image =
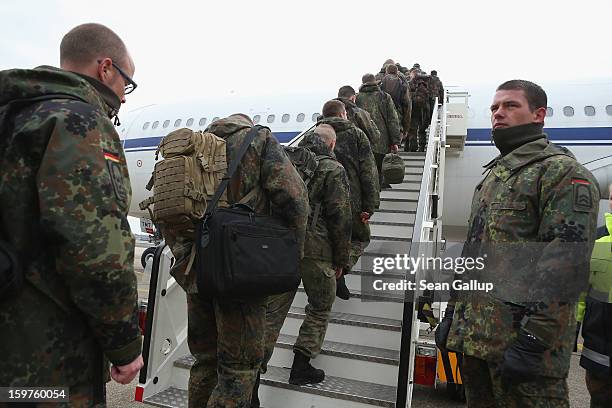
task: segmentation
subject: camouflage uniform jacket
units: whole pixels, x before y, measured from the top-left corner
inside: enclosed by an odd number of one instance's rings
[[[338,117],[329,117],[321,120],[317,124],[327,124],[332,126],[336,133],[336,145],[334,151],[337,159],[345,169],[350,186],[350,194],[353,223],[351,241],[367,242],[370,238],[370,232],[369,225],[362,223],[360,219],[361,212],[367,212],[373,214],[379,203],[379,181],[376,165],[369,142],[364,133],[349,121]],[[307,144],[310,137],[306,136],[300,144]]]
[[[262,129],[248,148],[228,187],[227,192],[228,204],[237,203],[253,189],[258,188],[262,190],[252,198],[248,204],[259,214],[267,214],[271,212],[285,221],[287,226],[295,230],[302,257],[306,224],[309,212],[308,194],[304,183],[287,156],[279,142],[268,129]],[[234,115],[213,122],[206,130],[226,140],[227,144],[227,157],[228,163],[232,160],[239,149],[246,135],[253,125],[251,121],[242,115]]]
[[[406,131],[410,128],[412,106],[412,102],[409,89],[409,83],[402,75],[392,74],[388,74],[381,80],[381,89],[389,94],[393,98],[394,94],[398,93],[394,102],[400,123],[401,128]]]
[[[311,208],[306,235],[304,258],[311,258],[328,262],[335,266],[344,267],[348,265],[349,260],[352,220],[349,184],[344,168],[336,159],[334,153],[316,135],[312,135],[305,146],[318,156],[319,163],[317,169],[308,185],[309,200]]]
[[[114,364],[123,365],[133,361],[141,352],[141,337],[138,325],[137,284],[133,269],[134,241],[127,218],[131,191],[126,161],[121,142],[109,118],[120,107],[120,101],[110,88],[92,78],[50,67],[40,67],[33,70],[14,69],[0,72],[0,106],[21,98],[43,97],[50,94],[64,94],[53,99],[35,102],[8,114],[3,123],[1,144],[8,147],[3,157],[0,185],[1,218],[0,231],[18,251],[25,268],[26,281],[22,293],[3,302],[0,312],[0,326],[3,330],[0,347],[6,354],[0,363],[0,385],[50,386],[101,383],[104,367],[102,353]]]
[[[435,99],[437,97],[439,101],[439,103],[444,103],[444,90],[443,85],[438,76],[432,75],[430,78],[430,84],[429,82],[430,90],[430,95],[431,99]]]
[[[357,106],[369,112],[373,120],[376,124],[381,134],[380,142],[371,149],[376,153],[385,154],[390,152],[390,146],[394,144],[399,144],[401,139],[400,132],[400,124],[397,112],[391,96],[383,91],[376,85],[372,84],[362,85],[356,100]]]
[[[380,138],[380,132],[369,114],[366,110],[360,108],[348,98],[335,98],[344,103],[347,113],[348,120],[351,122],[365,133],[372,147],[376,146],[379,142]]]
[[[565,265],[571,262],[554,250],[560,242],[572,243],[583,242],[587,253],[583,254],[586,266],[594,238],[599,194],[592,175],[574,157],[567,149],[554,145],[543,137],[522,145],[503,157],[498,157],[486,166],[489,172],[481,183],[477,185],[473,199],[466,244],[499,246],[510,243],[540,243],[534,267],[514,270],[507,268],[512,275],[506,281],[506,285],[517,299],[538,285],[544,290],[554,281],[562,281],[571,271]],[[574,306],[571,302],[541,301],[524,317],[522,308],[517,323],[516,308],[508,302],[485,293],[461,291],[458,295],[454,316],[447,344],[450,349],[489,361],[501,361],[504,351],[512,344],[520,327],[532,334],[549,347],[545,354],[541,375],[562,378],[568,373],[575,332]],[[504,266],[513,263],[514,259],[503,259],[501,270],[505,270]],[[523,282],[522,287],[516,287],[514,282]],[[493,267],[493,273],[501,273]]]

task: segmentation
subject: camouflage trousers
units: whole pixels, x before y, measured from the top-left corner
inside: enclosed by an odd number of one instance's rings
[[[245,300],[225,300],[217,299],[207,300],[196,294],[187,294],[188,310],[188,343],[190,351],[195,358],[195,362],[191,369],[188,388],[189,400],[189,407],[228,408],[243,408],[250,407],[251,395],[262,360],[263,360],[266,298],[257,298]]]
[[[376,167],[378,172],[379,180],[379,185],[384,185],[384,177],[382,171],[382,165],[384,160],[385,154],[381,153],[373,153],[375,159]]]
[[[336,296],[336,283],[335,272],[329,262],[310,259],[303,259],[301,265],[302,280],[308,299],[308,303],[305,308],[305,318],[300,328],[298,337],[294,346],[294,351],[298,351],[309,358],[315,358],[320,352],[325,336],[333,303]]]
[[[294,346],[294,350],[298,350],[310,358],[314,358],[319,354],[325,335],[332,305],[335,299],[336,283],[335,274],[329,262],[305,258],[300,263],[303,285],[308,297],[308,303],[305,309],[306,317],[300,328],[299,335]],[[262,365],[262,372],[266,372],[268,363],[271,357],[282,326],[293,301],[296,292],[289,292],[278,295],[270,296],[267,303],[265,343],[264,350],[264,361]]]
[[[497,373],[498,364],[489,362],[470,356],[464,356],[461,372],[463,383],[465,387],[468,408],[569,408],[569,400],[567,383],[565,378],[539,377],[534,381],[511,386],[509,390],[505,391],[502,386],[500,377]]]
[[[413,103],[412,113],[410,127],[407,134],[406,146],[410,146],[408,150],[414,151],[418,145],[419,148],[424,148],[426,144],[426,130],[430,123],[429,118],[429,110],[427,106],[421,104]]]
[[[602,408],[609,407],[612,402],[612,375],[604,376],[599,375],[587,370],[586,373],[586,383],[591,399],[590,408]]]

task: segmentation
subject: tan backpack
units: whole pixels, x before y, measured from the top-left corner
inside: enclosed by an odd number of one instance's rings
[[[164,159],[156,163],[152,177],[147,186],[148,191],[153,187],[153,196],[138,204],[142,210],[148,209],[155,224],[165,235],[166,230],[172,230],[173,235],[185,230],[192,230],[198,220],[202,219],[206,210],[207,200],[211,199],[225,174],[227,169],[226,152],[226,141],[211,133],[191,130],[186,128],[181,128],[170,133],[162,139],[156,152],[156,161],[160,153]],[[220,198],[220,207],[227,206],[226,193]]]

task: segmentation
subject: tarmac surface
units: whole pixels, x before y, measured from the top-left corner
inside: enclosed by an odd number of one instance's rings
[[[571,408],[588,408],[590,403],[590,398],[585,383],[584,377],[585,373],[584,369],[579,366],[579,353],[572,354],[568,383]],[[444,386],[436,388],[432,388],[420,386],[416,386],[414,390],[412,407],[419,408],[447,408],[466,407],[465,403],[452,401],[447,397]],[[135,388],[138,383],[138,375],[135,380],[129,385],[122,385],[111,381],[107,386],[107,406],[112,408],[117,407],[123,408],[134,407],[142,408],[144,404],[134,401]],[[147,246],[138,242],[135,252],[135,269],[138,279],[138,284],[139,298],[143,299],[147,299],[148,295],[148,276],[144,274],[144,270],[141,264],[140,258],[142,253]],[[300,407],[290,407],[293,408],[302,408]]]

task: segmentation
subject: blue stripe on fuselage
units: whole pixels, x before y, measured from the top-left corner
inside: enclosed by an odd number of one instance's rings
[[[574,145],[578,146],[597,145],[612,145],[612,127],[576,127],[572,128],[545,128],[544,130],[551,141],[563,145]],[[163,137],[149,137],[123,140],[125,150],[129,152],[132,151],[146,151],[155,150]],[[491,141],[491,128],[472,128],[468,130],[466,145],[473,146],[487,146],[487,143],[481,143]],[[281,143],[287,143],[300,133],[300,132],[272,132]]]

